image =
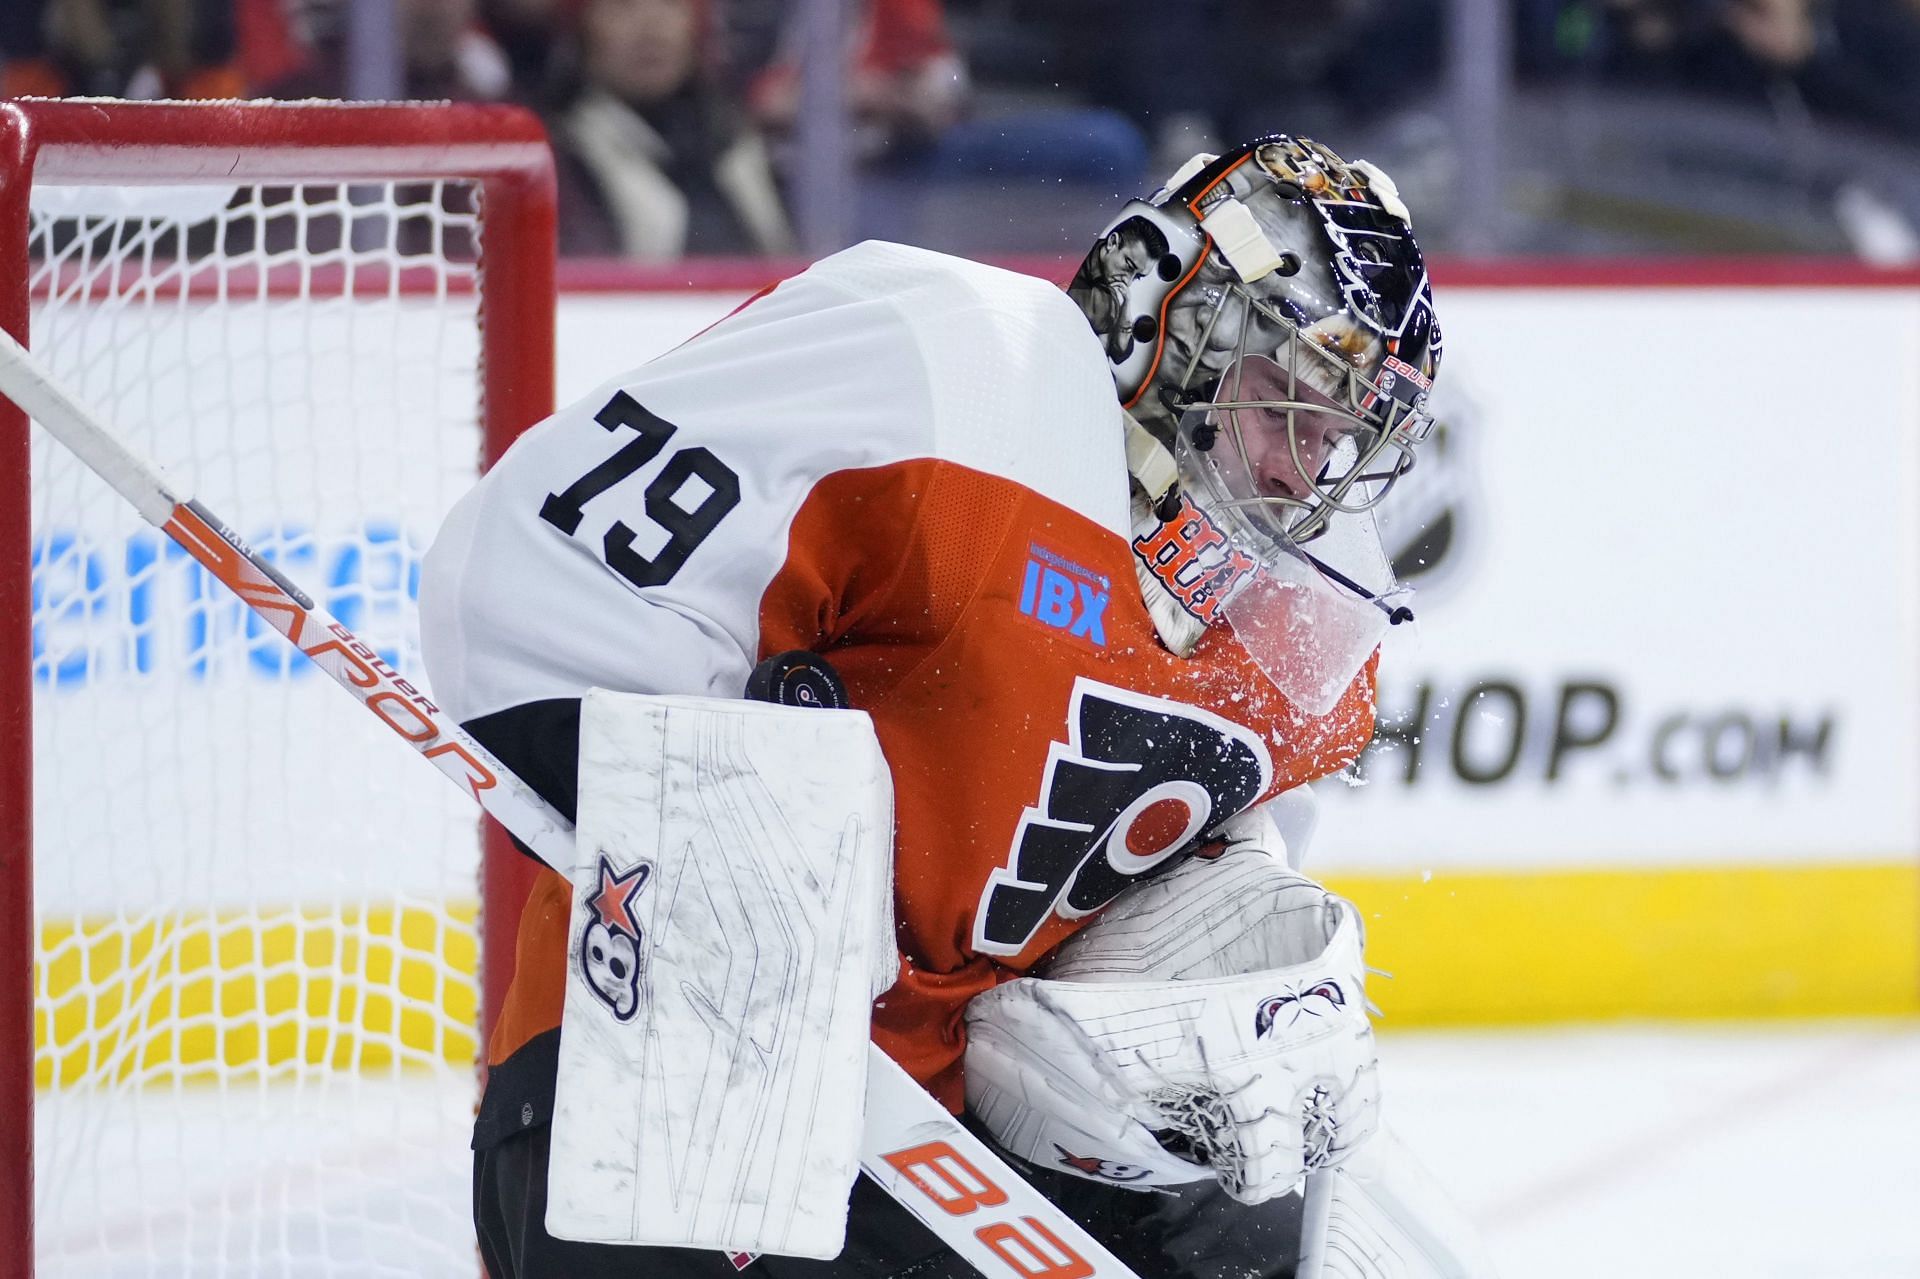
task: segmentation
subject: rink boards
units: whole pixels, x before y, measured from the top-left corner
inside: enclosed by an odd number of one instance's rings
[[[1381,669],[1383,736],[1352,779],[1322,784],[1324,819],[1310,867],[1363,904],[1374,963],[1396,975],[1371,992],[1395,1025],[1627,1016],[1731,1016],[1920,1011],[1920,834],[1916,595],[1920,597],[1920,285],[1569,287],[1509,280],[1449,289],[1443,275],[1447,448],[1420,500],[1424,517],[1453,530],[1414,604],[1420,620],[1394,636]],[[629,278],[561,298],[559,381],[562,403],[722,316],[753,290],[743,279],[696,290]],[[458,923],[450,950],[428,929],[379,925],[409,986],[403,1005],[466,985],[473,947]],[[422,882],[419,861],[397,852],[405,899],[361,904],[298,927],[359,945],[365,918],[411,919],[438,895],[455,920],[471,919],[471,886]],[[204,999],[276,998],[270,987],[233,977],[220,938],[234,905],[214,893],[201,918],[210,940],[190,948]],[[404,1052],[466,1055],[472,1041],[447,1032],[465,1006],[396,1031]],[[416,768],[422,806],[467,838],[464,812],[425,769],[395,755],[394,769]],[[270,887],[279,904],[300,905],[300,878],[325,864],[327,849],[293,849],[297,873]],[[411,548],[420,514],[398,509],[365,517]],[[135,953],[124,938],[87,954],[89,981]],[[367,1007],[390,1017],[384,978],[354,977]],[[274,727],[237,730],[285,749]],[[316,684],[298,692],[295,707],[330,695]],[[292,957],[308,942],[263,940]],[[263,679],[276,664],[250,647]],[[333,1051],[305,1040],[295,1054]]]
[[[1395,502],[1451,540],[1409,552],[1428,561],[1414,601],[1418,622],[1394,632],[1381,667],[1381,736],[1353,777],[1320,784],[1324,817],[1310,867],[1359,900],[1370,916],[1370,957],[1395,975],[1374,996],[1397,1024],[1627,1016],[1737,1016],[1920,1011],[1920,433],[1920,279],[1804,269],[1799,283],[1745,282],[1734,269],[1639,269],[1631,287],[1543,272],[1471,272],[1471,284],[1437,286],[1447,341],[1439,404],[1447,436]],[[751,288],[569,295],[560,310],[561,400],[722,315]]]

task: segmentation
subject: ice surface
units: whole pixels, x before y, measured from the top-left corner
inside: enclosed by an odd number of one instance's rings
[[[1725,1275],[1751,1279],[1915,1279],[1920,1269],[1920,1021],[1460,1032],[1382,1032],[1386,1116],[1482,1227],[1505,1279],[1689,1279]],[[41,1221],[42,1251],[67,1250],[69,1260],[44,1272],[95,1276],[186,1273],[471,1276],[478,1272],[464,1205],[471,1094],[459,1078],[366,1082],[317,1094],[240,1148],[182,1108],[179,1131],[153,1137],[77,1174],[115,1177],[122,1188],[111,1220]],[[356,1115],[395,1113],[367,1090],[402,1089],[413,1132],[356,1122]],[[351,1185],[317,1185],[310,1174],[322,1151],[361,1170]],[[293,1255],[323,1237],[334,1263],[296,1261]],[[173,1158],[178,1150],[189,1159],[182,1172],[128,1164]],[[149,1249],[164,1258],[157,1265],[136,1259]]]
[[[1480,1224],[1505,1279],[1741,1276],[1745,1279],[1920,1277],[1920,1023],[1904,1022],[1383,1034],[1381,1052],[1386,1116]]]

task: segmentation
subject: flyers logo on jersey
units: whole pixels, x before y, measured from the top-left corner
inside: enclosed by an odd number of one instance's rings
[[[637,1013],[643,934],[632,902],[649,880],[652,866],[643,861],[619,872],[603,854],[597,864],[598,885],[585,901],[588,911],[579,946],[579,962],[589,989],[620,1021],[629,1021]]]
[[[1077,919],[1093,913],[1142,876],[1170,865],[1200,841],[1206,832],[1253,803],[1272,781],[1272,759],[1260,738],[1245,727],[1190,705],[1115,688],[1081,676],[1075,683],[1067,711],[1067,741],[1051,743],[1037,805],[1023,810],[1005,866],[991,872],[975,910],[973,944],[982,954],[1020,954],[1051,915]]]
[[[1110,595],[1110,579],[1032,542],[1024,570],[1019,611],[1071,636],[1083,638],[1097,646],[1105,647],[1104,618]]]

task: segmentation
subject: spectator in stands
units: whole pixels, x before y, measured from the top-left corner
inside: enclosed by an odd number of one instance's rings
[[[1523,0],[1521,43],[1524,67],[1551,72],[1578,66],[1615,81],[1752,102],[1756,107],[1771,108],[1783,95],[1796,96],[1818,115],[1886,129],[1908,140],[1920,140],[1920,5],[1913,0]]]
[[[955,38],[942,0],[851,0],[843,77],[853,127],[859,186],[854,234],[956,247],[973,253],[1008,247],[995,229],[1021,222],[1059,227],[1063,246],[1078,243],[1088,230],[1071,219],[1116,191],[1135,189],[1146,179],[1145,147],[1138,129],[1117,112],[1076,102],[1055,83],[1027,92],[976,95],[963,42]],[[804,7],[767,0],[729,0],[724,13],[728,38],[746,70],[747,94],[758,119],[776,137],[793,125],[801,108],[802,66],[809,16]],[[1038,20],[1023,10],[1018,19],[998,8],[961,31],[975,39]],[[1075,34],[1082,42],[1097,46],[1111,37],[1105,17],[1098,17]],[[1001,217],[984,220],[976,214],[982,200],[998,202]],[[1024,8],[1051,13],[1051,4]]]
[[[665,261],[687,254],[783,253],[792,250],[792,235],[764,142],[735,103],[722,94],[709,59],[708,13],[702,0],[585,0],[578,36],[579,84],[551,123],[560,178],[560,242],[562,253]]]
[[[510,69],[514,98],[526,102],[541,102],[551,95],[551,78],[556,72],[556,57],[566,37],[577,21],[579,0],[480,0],[481,21],[505,55]]]
[[[511,72],[504,53],[478,20],[476,0],[398,0],[404,56],[406,95],[415,99],[470,101],[492,101],[507,98],[511,87]]]
[[[484,102],[506,99],[512,86],[508,59],[479,22],[476,0],[395,0],[401,48],[400,84],[395,87],[396,96],[415,99]],[[299,33],[299,44],[286,59],[289,71],[262,86],[265,96],[288,98],[342,98],[351,96],[347,64],[347,12],[340,0],[307,0],[293,6],[301,20],[292,28]]]
[[[0,95],[95,95],[140,98],[215,98],[240,96],[245,86],[237,62],[233,0],[5,0],[0,5]]]
[[[1719,29],[1695,58],[1701,77],[1741,88],[1751,85],[1790,84],[1816,113],[1887,129],[1913,141],[1920,141],[1920,12],[1907,0],[1729,0],[1719,11]]]
[[[857,151],[867,159],[893,148],[925,149],[959,119],[967,102],[967,69],[948,34],[939,0],[868,0],[858,5],[847,66],[847,97],[857,132]],[[754,116],[770,130],[783,131],[795,122],[800,100],[800,54],[806,17],[803,6],[791,8],[774,61],[755,76],[748,92]]]
[[[1092,101],[1123,113],[1151,140],[1151,172],[1162,176],[1196,151],[1219,151],[1222,138],[1248,137],[1278,127],[1319,136],[1348,136],[1357,123],[1405,109],[1410,100],[1431,87],[1443,62],[1439,0],[1054,0],[1022,11],[1014,36],[1003,23],[975,27],[988,37],[982,79],[1010,78],[1035,90],[1064,83]]]

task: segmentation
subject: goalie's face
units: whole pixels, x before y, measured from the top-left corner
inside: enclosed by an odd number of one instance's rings
[[[1337,318],[1304,328],[1242,289],[1226,291],[1218,305],[1243,312],[1237,317],[1216,317],[1239,336],[1221,376],[1186,405],[1179,429],[1190,476],[1219,508],[1237,511],[1262,535],[1297,548],[1320,538],[1337,515],[1360,515],[1380,504],[1414,463],[1415,451],[1432,427],[1423,401],[1397,397],[1375,377],[1389,358],[1378,336]]]
[[[1199,387],[1178,418],[1174,455],[1184,489],[1214,528],[1215,563],[1203,562],[1219,601],[1213,616],[1231,626],[1239,644],[1285,696],[1314,715],[1329,712],[1382,638],[1396,587],[1371,514],[1413,464],[1414,450],[1430,427],[1421,396],[1402,401],[1369,372],[1391,358],[1379,336],[1336,318],[1300,325],[1238,290],[1223,290],[1213,334],[1230,329],[1233,341],[1217,377]]]

